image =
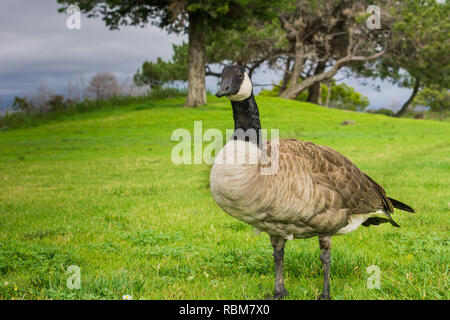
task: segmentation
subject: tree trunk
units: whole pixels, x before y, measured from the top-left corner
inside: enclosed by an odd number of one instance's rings
[[[197,13],[189,13],[189,30],[188,34],[189,38],[189,50],[188,91],[188,95],[185,103],[185,107],[197,107],[206,104],[205,72],[206,54],[206,47],[204,39],[204,33],[203,20],[201,15]]]
[[[288,57],[286,61],[285,70],[283,76],[281,87],[280,87],[278,95],[280,96],[282,93],[282,92],[286,90],[289,79],[289,77],[291,65],[292,58],[290,57]]]
[[[248,67],[248,75],[251,80],[253,75],[253,74],[257,68],[258,68],[267,60],[263,58],[263,59],[260,60],[256,62],[252,65]],[[245,64],[240,64],[243,65],[247,65]]]
[[[443,107],[441,102],[440,107],[440,121],[442,121],[443,117]]]
[[[298,93],[295,92],[295,90],[299,80],[304,67],[304,61],[305,57],[304,50],[302,43],[295,43],[295,53],[294,64],[290,76],[289,83],[289,87],[284,91],[280,93],[280,97],[287,99],[295,99]]]
[[[325,107],[329,108],[329,105],[331,94],[332,83],[330,79],[328,82],[327,80],[327,94],[326,98]]]
[[[320,93],[321,82],[317,82],[308,88],[308,97],[307,101],[313,103],[318,104]],[[326,65],[325,61],[319,61],[314,72],[315,76],[316,75],[323,73],[325,69]]]
[[[420,88],[420,78],[416,78],[415,81],[415,83],[412,94],[411,95],[408,99],[403,105],[399,111],[393,116],[397,117],[402,117],[407,110],[410,104],[412,103]]]
[[[318,105],[322,105],[322,86],[319,86],[318,100],[317,103]]]

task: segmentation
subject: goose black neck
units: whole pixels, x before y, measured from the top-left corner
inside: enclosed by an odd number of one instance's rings
[[[256,135],[258,147],[260,144],[260,131],[261,127],[259,115],[259,111],[253,94],[252,92],[251,96],[244,100],[240,101],[231,101],[233,111],[233,115],[235,126],[235,135],[237,130],[242,129],[245,133],[249,130],[255,131]],[[238,140],[241,135],[236,135]]]

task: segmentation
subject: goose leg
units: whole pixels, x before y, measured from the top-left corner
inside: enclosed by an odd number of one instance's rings
[[[331,253],[331,236],[319,236],[319,244],[321,252],[320,259],[323,265],[324,279],[323,292],[318,298],[318,300],[331,300],[330,293],[330,275]]]
[[[274,249],[273,255],[274,259],[275,267],[275,281],[274,294],[273,299],[281,299],[289,295],[284,285],[283,270],[284,251],[285,243],[285,239],[278,236],[270,236],[271,243]]]

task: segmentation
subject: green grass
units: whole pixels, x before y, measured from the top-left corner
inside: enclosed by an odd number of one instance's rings
[[[169,141],[175,128],[186,128],[193,132],[193,121],[203,120],[203,130],[210,128],[233,128],[231,108],[226,100],[208,96],[209,105],[195,109],[181,108],[184,98],[132,103],[115,108],[69,115],[36,123],[36,126],[0,132],[0,299],[119,299],[127,293],[138,299],[261,299],[271,294],[274,283],[272,253],[267,234],[254,237],[251,227],[227,215],[214,203],[209,190],[209,165],[173,165],[170,159],[171,150],[177,142]],[[368,228],[362,227],[351,234],[333,238],[332,297],[336,299],[449,299],[448,275],[449,259],[449,222],[450,123],[425,120],[395,119],[384,116],[346,112],[294,101],[257,97],[263,128],[280,128],[281,137],[296,138],[330,146],[347,156],[385,188],[389,195],[413,206],[417,213],[396,212],[394,218],[402,227],[398,229],[385,224]],[[321,291],[322,275],[317,238],[288,242],[285,261],[286,286],[290,293],[289,299],[314,299]],[[82,289],[68,290],[66,268],[77,264],[81,269]],[[374,264],[381,268],[381,289],[367,290],[367,267]],[[356,125],[340,126],[343,120],[356,120]]]

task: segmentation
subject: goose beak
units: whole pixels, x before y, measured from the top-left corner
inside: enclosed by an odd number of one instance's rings
[[[223,91],[219,90],[215,95],[218,97],[222,97],[226,95],[227,94]]]
[[[217,97],[221,97],[223,96],[230,95],[232,90],[231,83],[232,85],[232,79],[226,79],[222,80],[219,91],[216,94]]]

